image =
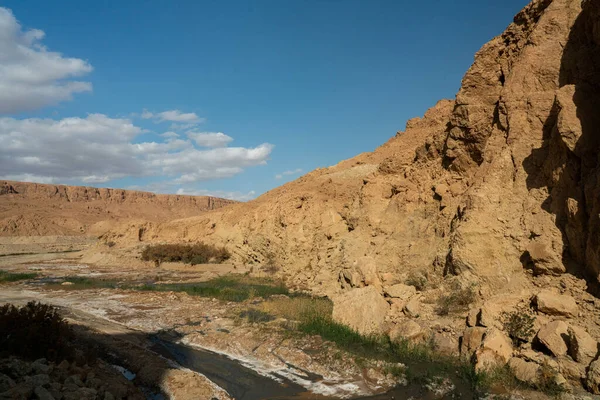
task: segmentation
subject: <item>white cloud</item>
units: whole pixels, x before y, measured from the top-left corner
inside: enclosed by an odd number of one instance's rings
[[[280,179],[281,179],[285,176],[295,175],[303,173],[303,169],[299,168],[298,169],[285,171],[279,174],[275,175],[275,178],[279,180]]]
[[[170,128],[171,130],[188,129],[206,121],[206,118],[201,118],[195,113],[185,113],[179,110],[170,110],[157,113],[153,113],[145,109],[139,116],[143,119],[152,119],[155,123],[168,122],[174,122]]]
[[[50,51],[40,43],[45,35],[43,31],[35,29],[23,31],[21,26],[9,9],[0,7],[0,113],[15,113],[32,110],[71,99],[74,94],[93,90],[89,82],[74,81],[68,79],[88,74],[93,68],[89,63],[81,59],[75,58],[66,58],[62,54]]]
[[[134,139],[145,131],[134,125],[129,119],[111,118],[101,114],[91,114],[84,118],[66,118],[61,120],[0,118],[0,174],[2,178],[32,178],[30,180],[51,182],[78,181],[85,183],[104,183],[117,178],[147,176],[159,176],[171,179],[175,184],[185,184],[212,179],[228,178],[241,173],[246,168],[266,163],[273,149],[273,145],[266,143],[253,148],[235,147],[226,147],[206,149],[198,149],[191,140],[183,140],[169,134],[166,142],[153,142],[133,143]]]
[[[224,147],[234,140],[233,138],[220,132],[216,133],[210,132],[203,132],[189,131],[185,134],[199,146],[202,147],[208,147],[212,148],[219,147]]]
[[[179,137],[180,135],[174,132],[170,131],[159,135],[160,136],[167,139],[168,140],[174,139]]]
[[[144,109],[141,115],[140,115],[142,119],[149,119],[153,118],[154,114],[150,112],[145,109]]]

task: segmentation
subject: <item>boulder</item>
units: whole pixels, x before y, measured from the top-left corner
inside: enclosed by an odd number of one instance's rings
[[[480,309],[478,308],[474,308],[470,310],[469,310],[466,321],[467,326],[469,327],[473,327],[477,326],[477,321]]]
[[[491,328],[486,331],[481,347],[475,352],[475,369],[479,372],[491,369],[497,366],[504,365],[511,359],[513,352],[512,341],[502,332],[495,328]]]
[[[560,357],[557,361],[559,366],[559,370],[562,375],[567,379],[571,381],[576,383],[580,383],[582,379],[584,379],[586,375],[586,366],[574,361],[569,357]]]
[[[457,339],[447,333],[437,332],[433,334],[432,340],[434,349],[439,353],[445,355],[452,356],[457,354],[459,349],[458,343]]]
[[[39,386],[34,389],[34,394],[38,400],[56,400],[48,390],[41,386]]]
[[[8,376],[4,374],[0,373],[0,393],[4,392],[16,386],[16,384],[13,379],[12,379]]]
[[[562,274],[566,271],[565,267],[560,258],[550,247],[550,246],[537,241],[530,244],[527,249],[533,269],[534,275],[558,275]]]
[[[540,369],[540,365],[534,362],[527,361],[521,358],[512,357],[509,361],[508,365],[510,369],[513,373],[516,378],[521,381],[533,385],[537,383],[539,379]]]
[[[419,338],[422,334],[422,329],[419,324],[411,320],[406,320],[394,325],[395,326],[389,331],[389,336],[392,341],[409,340],[413,340]]]
[[[596,394],[600,394],[600,359],[592,362],[589,367],[588,370],[585,382],[586,387],[591,393]]]
[[[469,327],[464,330],[462,338],[460,342],[460,354],[465,357],[471,358],[475,352],[480,346],[483,340],[484,335],[486,331],[486,328],[480,327]]]
[[[569,327],[564,321],[553,321],[542,327],[538,332],[536,338],[542,344],[556,357],[567,355],[568,348],[567,344],[569,337]]]
[[[390,307],[388,303],[374,286],[368,286],[363,288],[353,289],[333,298],[333,311],[332,316],[335,321],[347,325],[362,334],[382,333],[385,317]]]
[[[415,318],[419,317],[421,305],[420,307],[420,300],[418,296],[415,296],[405,305],[403,310],[405,314],[406,315],[410,317]]]
[[[492,327],[494,322],[494,319],[491,313],[488,308],[484,307],[482,307],[479,312],[477,316],[477,324],[478,326],[487,327]]]
[[[402,300],[408,300],[416,294],[416,287],[403,284],[397,284],[392,286],[391,286],[384,289],[385,294],[390,297]]]
[[[596,357],[598,352],[598,343],[593,337],[582,328],[577,326],[569,326],[568,331],[569,342],[568,351],[569,355],[576,361],[586,366],[590,364]]]
[[[578,306],[573,297],[566,295],[561,295],[549,290],[543,290],[536,295],[535,301],[537,306],[537,310],[546,314],[550,315],[572,317],[576,317],[579,311]]]

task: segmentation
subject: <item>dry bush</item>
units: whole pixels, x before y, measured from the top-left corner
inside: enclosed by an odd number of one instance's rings
[[[0,307],[0,356],[14,355],[30,359],[46,358],[53,361],[73,357],[73,352],[69,342],[73,335],[68,323],[61,317],[56,309],[49,305],[33,302],[29,302],[26,306],[18,307],[8,303]]]
[[[437,313],[440,315],[447,315],[453,312],[459,312],[467,310],[472,303],[475,302],[477,296],[475,286],[471,285],[466,287],[461,287],[457,285],[453,285],[449,294],[441,296],[437,302]]]
[[[211,263],[221,263],[229,259],[231,255],[227,249],[223,247],[218,247],[202,243],[192,244],[194,245],[174,244],[167,244],[151,245],[145,248],[142,253],[142,260],[147,261],[153,261],[157,264],[165,262],[177,262],[190,263],[191,265]]]

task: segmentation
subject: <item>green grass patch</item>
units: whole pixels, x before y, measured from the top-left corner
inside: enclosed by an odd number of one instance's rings
[[[0,283],[9,282],[15,282],[25,280],[33,279],[37,277],[37,273],[14,273],[2,270],[0,270]]]
[[[210,297],[226,301],[241,302],[253,298],[267,298],[274,295],[282,294],[287,295],[289,292],[282,282],[261,278],[255,278],[244,276],[223,276],[205,282],[178,284],[148,284],[138,287],[139,290],[152,291],[169,291],[184,292],[193,296]]]

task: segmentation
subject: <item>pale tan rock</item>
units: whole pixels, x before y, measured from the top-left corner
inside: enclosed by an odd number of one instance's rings
[[[591,393],[596,394],[600,394],[600,360],[594,360],[590,365],[588,369],[586,378],[585,383],[586,387]]]
[[[402,284],[397,284],[383,289],[386,295],[392,298],[396,298],[402,300],[408,300],[416,294],[416,289],[414,286],[410,286]]]
[[[568,327],[568,333],[569,337],[568,342],[569,342],[568,351],[569,355],[576,361],[586,366],[590,364],[596,357],[598,353],[598,342],[589,335],[583,328],[573,325]]]
[[[433,346],[436,351],[441,354],[450,356],[457,355],[459,351],[458,340],[451,335],[447,333],[439,332],[435,332],[432,337]]]
[[[568,349],[566,340],[568,340],[569,331],[569,327],[564,321],[553,321],[543,326],[537,333],[537,338],[555,357],[566,355]]]
[[[373,286],[369,286],[362,288],[352,289],[332,299],[334,306],[332,316],[335,321],[347,325],[362,334],[381,333],[384,328],[384,321],[390,307],[378,290]]]
[[[512,357],[508,363],[509,367],[517,379],[523,382],[531,384],[535,384],[539,382],[540,365],[534,362],[527,361],[521,358]]]
[[[551,315],[574,317],[578,315],[579,308],[575,300],[571,296],[558,294],[549,290],[544,290],[537,294],[535,299],[537,307],[537,310],[546,314]]]
[[[527,250],[533,264],[533,270],[536,275],[546,274],[551,275],[559,275],[565,272],[566,269],[559,255],[554,252],[548,245],[538,241],[534,241],[528,246]]]
[[[586,366],[574,361],[568,357],[561,357],[557,359],[559,367],[560,372],[565,378],[578,384],[586,377]]]
[[[414,340],[419,338],[422,334],[422,330],[421,326],[412,320],[404,320],[394,325],[390,331],[389,336],[392,341],[407,340]]]
[[[477,326],[478,314],[479,316],[480,309],[478,308],[472,308],[468,313],[466,321],[466,323],[468,327],[473,327]]]
[[[483,327],[470,327],[465,329],[463,333],[462,339],[460,343],[460,351],[461,355],[468,358],[472,357],[475,352],[480,346],[483,340],[484,335],[487,329]]]
[[[491,328],[486,331],[481,347],[475,352],[475,367],[477,371],[484,371],[497,366],[505,365],[511,358],[513,354],[513,349],[511,341],[506,335],[496,328]]]
[[[478,326],[487,327],[492,327],[494,323],[494,319],[490,311],[487,307],[482,307],[479,312],[477,316],[477,324]]]
[[[418,296],[416,296],[406,303],[403,310],[405,314],[406,315],[412,318],[416,318],[419,317],[421,308],[420,299]]]

